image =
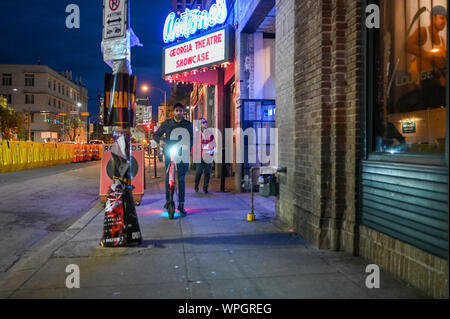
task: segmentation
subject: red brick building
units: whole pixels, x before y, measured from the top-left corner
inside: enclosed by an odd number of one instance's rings
[[[380,10],[380,28],[366,28],[366,2],[351,0],[331,0],[309,1],[277,0],[276,31],[277,126],[279,130],[279,165],[288,167],[287,174],[281,176],[280,197],[277,203],[277,216],[292,226],[296,232],[322,249],[341,250],[359,255],[433,297],[448,297],[448,80],[431,87],[437,92],[447,92],[440,99],[428,98],[425,91],[414,80],[409,64],[416,59],[404,44],[412,39],[416,28],[429,26],[435,5],[448,9],[448,1],[420,1],[424,11],[414,20],[419,8],[416,1],[403,0],[387,1],[373,1]],[[443,50],[448,40],[448,32],[446,27],[433,40],[431,53]],[[448,75],[448,54],[445,69]],[[406,86],[402,83],[406,76]]]

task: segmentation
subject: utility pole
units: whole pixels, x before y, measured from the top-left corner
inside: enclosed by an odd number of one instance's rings
[[[131,104],[132,99],[131,94],[135,94],[136,84],[136,77],[131,75],[131,47],[137,45],[142,46],[130,27],[129,7],[131,0],[125,1],[117,1],[103,0],[103,39],[102,43],[103,59],[112,69],[112,74],[105,74],[105,107],[104,122],[105,126],[112,126],[114,131],[113,135],[115,142],[111,149],[112,158],[114,162],[114,176],[112,189],[119,193],[123,200],[123,207],[124,215],[122,224],[127,226],[123,231],[117,232],[112,230],[112,225],[116,223],[115,219],[107,219],[112,215],[105,214],[104,230],[101,244],[107,246],[115,246],[114,240],[118,240],[121,246],[139,244],[143,241],[137,217],[131,184],[132,166],[131,127],[135,125],[135,105]],[[127,101],[120,101],[114,97],[121,91],[127,96]],[[119,31],[113,33],[107,31],[112,28]],[[108,196],[108,202],[117,200]]]

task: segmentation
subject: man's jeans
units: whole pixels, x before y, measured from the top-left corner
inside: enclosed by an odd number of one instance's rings
[[[202,158],[201,163],[196,163],[196,170],[195,187],[198,188],[203,170],[204,170],[205,174],[204,179],[204,184],[203,189],[207,191],[209,183],[210,178],[210,174],[212,163],[206,163]]]
[[[179,203],[184,203],[185,199],[185,177],[187,170],[188,172],[189,164],[187,163],[179,162],[181,163],[176,164],[177,171],[178,187],[178,195]],[[166,158],[165,162],[166,176],[165,182],[166,188],[166,201],[168,201],[170,196],[169,195],[169,179],[168,168],[170,164],[170,158]]]

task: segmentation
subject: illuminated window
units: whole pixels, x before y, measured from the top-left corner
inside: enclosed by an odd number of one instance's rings
[[[446,92],[447,26],[446,15],[447,8],[445,0],[380,0],[380,9],[382,13],[381,28],[375,36],[374,69],[374,82],[372,142],[372,151],[387,153],[445,153],[446,125]]]

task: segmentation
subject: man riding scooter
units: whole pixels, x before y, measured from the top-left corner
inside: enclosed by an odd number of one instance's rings
[[[169,167],[171,163],[171,156],[173,159],[174,151],[179,153],[177,155],[182,155],[182,152],[188,152],[186,156],[182,156],[181,161],[176,164],[176,169],[178,180],[178,196],[179,204],[178,209],[181,214],[186,215],[186,212],[184,208],[185,196],[185,176],[189,167],[189,156],[193,143],[193,127],[191,123],[184,118],[184,107],[180,102],[174,105],[174,117],[166,120],[154,134],[154,140],[162,146],[164,147],[164,151],[166,175],[165,183],[166,187],[166,203],[164,208],[168,208],[171,200],[172,200],[170,191],[169,178]],[[181,137],[177,140],[172,140],[170,139],[172,131],[176,129],[185,129],[189,134],[189,145],[183,145],[177,149],[175,149],[179,144]],[[165,139],[162,138],[165,134]]]

